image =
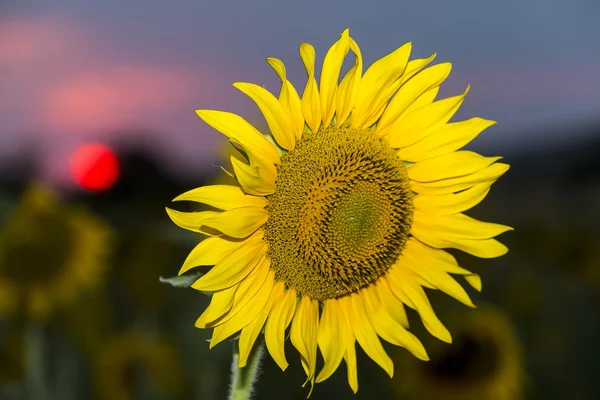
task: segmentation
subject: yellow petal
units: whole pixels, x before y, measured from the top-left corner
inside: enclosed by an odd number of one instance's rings
[[[230,160],[237,179],[245,192],[253,195],[264,196],[271,194],[275,191],[275,183],[274,182],[264,180],[261,176],[256,166],[251,166],[246,164],[235,157],[231,156]]]
[[[208,234],[207,230],[202,229],[206,220],[213,218],[222,213],[220,212],[209,211],[199,212],[183,212],[167,208],[166,207],[166,211],[171,220],[177,225],[182,228],[194,232]]]
[[[257,105],[263,114],[271,132],[279,145],[283,148],[289,151],[293,150],[295,145],[295,137],[293,129],[293,125],[289,115],[284,109],[277,99],[268,91],[260,86],[251,83],[241,82],[237,82],[232,85],[241,91],[253,100]]]
[[[277,175],[276,168],[274,164],[269,161],[266,157],[252,149],[247,149],[246,151],[249,161],[249,165],[254,168],[263,182],[263,186],[270,188],[275,186]]]
[[[402,296],[409,299],[408,306],[415,309],[418,312],[425,327],[432,335],[445,342],[450,343],[452,341],[450,333],[437,317],[426,295],[421,286],[415,283],[408,274],[401,272],[397,264],[388,271],[387,279],[391,289],[398,297]]]
[[[447,238],[450,240],[454,238],[477,239],[488,239],[513,229],[509,226],[493,223],[482,222],[462,214],[444,215],[429,215],[415,209],[413,226],[418,225],[421,229],[429,232],[433,235],[443,238]]]
[[[324,381],[333,374],[340,364],[346,350],[344,343],[340,338],[342,331],[345,327],[345,317],[342,315],[340,319],[341,311],[335,299],[329,299],[324,302],[321,318],[319,322],[319,328],[317,338],[318,345],[323,356],[324,364],[316,379],[317,383]]]
[[[229,141],[237,152],[230,157],[240,162],[246,162],[247,160],[254,174],[257,174],[263,180],[265,185],[274,184],[276,177],[276,168],[274,163],[269,160],[268,156],[266,156],[252,147],[245,147],[235,139],[230,139]]]
[[[244,278],[238,286],[234,296],[232,305],[225,315],[221,315],[219,319],[207,320],[209,325],[214,326],[222,324],[228,321],[232,318],[236,316],[257,293],[263,285],[268,276],[270,268],[270,262],[263,254],[254,270]]]
[[[307,376],[307,381],[314,382],[315,371],[316,367],[317,339],[317,335],[319,320],[318,301],[311,300],[304,295],[301,299],[291,326],[290,335],[291,342],[301,355],[301,362]]]
[[[315,52],[314,48],[311,44],[307,43],[302,43],[299,49],[299,53],[307,74],[307,78],[314,77],[315,73]]]
[[[276,58],[271,57],[267,57],[266,60],[270,66],[274,69],[275,72],[278,76],[282,83],[286,81],[286,68],[284,63],[280,60]],[[285,89],[283,85],[282,86],[280,93],[280,98],[282,93]]]
[[[361,80],[360,85],[359,94],[355,104],[355,109],[352,114],[352,127],[367,127],[375,123],[383,110],[382,108],[393,94],[397,88],[391,86],[400,79],[405,70],[411,50],[411,43],[407,43],[386,56],[373,63],[367,70]]]
[[[289,93],[287,102],[290,115],[294,126],[294,130],[296,141],[300,140],[302,136],[305,124],[304,116],[302,110],[302,105],[300,97],[294,86],[288,81],[285,83]]]
[[[484,130],[496,123],[495,121],[487,120],[480,118],[472,118],[468,120],[450,123],[441,126],[433,131],[422,140],[399,150],[398,154],[400,158],[406,161],[415,162],[453,152],[461,148],[470,142]]]
[[[470,151],[459,151],[431,158],[415,163],[408,170],[408,175],[411,180],[422,182],[429,182],[459,177],[472,174],[483,169],[501,158],[502,157],[485,157],[477,153]]]
[[[352,391],[356,394],[358,390],[357,362],[356,358],[355,343],[354,339],[352,339],[351,344],[348,345],[345,352],[344,357],[347,367],[347,378]]]
[[[356,340],[351,328],[351,311],[349,302],[344,300],[343,299],[338,299],[339,320],[341,324],[340,335],[339,339],[345,350],[344,357],[347,367],[347,378],[350,386],[355,394],[358,390],[357,363],[356,357],[355,342]]]
[[[376,287],[382,306],[393,319],[403,327],[409,329],[409,322],[403,304],[392,292],[386,279],[379,279],[377,282]]]
[[[203,239],[190,253],[184,262],[178,274],[181,275],[193,268],[198,266],[213,265],[217,264],[223,258],[238,248],[243,244],[243,241],[226,239],[216,236]]]
[[[335,112],[335,98],[338,86],[338,82],[340,70],[345,57],[349,49],[349,29],[343,31],[340,39],[333,44],[326,54],[324,58],[320,81],[320,96],[322,123],[326,126],[330,124]]]
[[[255,238],[246,240],[242,246],[223,258],[220,262],[215,265],[208,273],[204,275],[192,285],[192,288],[203,291],[213,291],[225,289],[236,284],[241,281],[252,272],[259,262],[261,257],[267,252],[267,244],[260,239]]]
[[[396,271],[397,277],[391,276],[391,273],[386,274],[384,277],[390,289],[396,298],[398,298],[404,304],[412,309],[416,309],[416,306],[413,302],[410,297],[408,297],[399,285],[402,279],[403,271],[398,271],[397,268],[393,271]],[[391,272],[393,270],[388,270]]]
[[[316,80],[314,76],[315,52],[313,46],[307,43],[302,43],[300,46],[300,55],[307,73],[307,80],[302,97],[301,104],[305,121],[312,132],[317,132],[321,124],[321,113],[320,98]]]
[[[426,58],[422,59],[416,59],[409,61],[402,76],[399,80],[400,86],[405,84],[415,75],[421,70],[434,60],[437,54],[438,53],[433,53],[432,55]]]
[[[350,37],[350,49],[355,55],[355,63],[346,74],[339,85],[336,97],[336,125],[341,125],[345,123],[351,113],[357,98],[360,86],[360,82],[362,75],[362,58],[360,50],[356,42]]]
[[[245,148],[252,148],[264,155],[274,164],[280,164],[280,159],[277,150],[257,129],[241,117],[235,114],[227,112],[214,110],[196,110],[197,115],[209,125],[229,138],[234,140],[239,143]]]
[[[428,281],[423,278],[419,275],[406,271],[403,273],[409,274],[413,280],[421,286],[429,289],[436,290],[437,288]]]
[[[470,274],[472,275],[468,275],[464,276],[465,280],[476,290],[481,293],[482,287],[482,282],[481,277],[477,274]]]
[[[439,87],[435,87],[424,93],[415,100],[406,110],[404,114],[408,115],[416,110],[428,105],[432,104],[436,98],[439,92]]]
[[[430,283],[432,287],[440,290],[464,304],[470,307],[475,307],[470,298],[462,286],[449,275],[445,272],[431,267],[423,260],[416,258],[409,252],[402,255],[399,262],[402,267],[410,269],[414,275],[418,276]]]
[[[421,241],[432,247],[439,248],[455,248],[480,258],[492,258],[499,257],[507,253],[508,249],[506,246],[494,239],[471,239],[446,237],[435,232],[431,232],[423,228],[417,224],[413,224],[412,234]]]
[[[423,264],[427,264],[430,268],[439,270],[447,273],[463,275],[471,275],[472,272],[458,266],[457,262],[454,256],[445,251],[431,247],[423,243],[414,237],[410,237],[407,241],[403,250],[402,255],[409,254],[414,258],[420,260]]]
[[[361,290],[360,295],[362,296],[366,311],[377,334],[382,338],[388,342],[398,346],[404,347],[416,357],[422,360],[430,360],[424,347],[417,337],[412,334],[390,316],[380,302],[375,286],[371,286]],[[398,303],[402,303],[394,296],[393,300]]]
[[[436,57],[435,53],[426,59],[416,59],[408,62],[402,76],[390,85],[385,92],[384,98],[390,98],[398,89],[412,78],[416,74]],[[434,88],[423,94],[413,102],[405,112],[406,113],[412,112],[421,105],[416,103],[425,103],[423,105],[428,104],[433,101],[437,93],[437,88]],[[387,106],[387,102],[381,102],[379,105],[373,106],[373,111],[367,121],[364,122],[363,126],[370,126],[377,121],[383,113]]]
[[[495,163],[479,171],[469,175],[455,178],[423,183],[411,181],[411,188],[415,193],[430,194],[442,194],[455,193],[472,187],[478,184],[489,182],[493,182],[505,173],[510,167],[509,165],[502,163]]]
[[[468,86],[464,93],[460,95],[436,101],[426,106],[420,108],[409,114],[404,114],[393,123],[386,137],[393,148],[402,148],[413,144],[424,138],[432,131],[449,121],[459,108],[469,90]]]
[[[214,328],[209,348],[213,348],[217,344],[249,325],[254,320],[255,320],[267,305],[270,298],[274,282],[274,272],[270,270],[269,275],[256,295],[250,301],[246,303],[245,307],[230,320]]]
[[[268,212],[262,208],[250,207],[244,207],[223,212],[216,216],[204,220],[203,225],[217,230],[231,237],[238,238],[245,238],[253,233],[262,226],[268,219]]]
[[[385,351],[370,320],[370,316],[368,316],[360,294],[353,293],[352,295],[346,297],[351,313],[351,322],[352,330],[357,340],[367,355],[372,359],[392,377],[394,370],[394,364]]]
[[[269,316],[265,329],[265,339],[267,348],[269,352],[274,360],[283,371],[289,366],[284,353],[285,343],[285,332],[294,315],[296,307],[296,290],[290,289],[284,292],[284,282],[276,282],[274,291],[279,292],[280,296],[275,298],[273,309]]]
[[[413,202],[415,209],[428,214],[435,215],[443,215],[454,214],[468,210],[480,203],[487,195],[493,182],[489,181],[474,186],[456,194],[452,193],[436,195],[419,194],[413,197]]]
[[[377,124],[376,132],[382,135],[385,135],[397,119],[422,95],[428,91],[440,85],[449,75],[451,68],[451,63],[442,63],[426,69],[415,76],[400,88],[388,105]]]
[[[242,368],[246,366],[248,357],[258,336],[261,332],[272,306],[274,295],[273,290],[267,303],[255,319],[249,324],[241,330],[239,341],[239,359],[238,368]]]
[[[237,284],[226,289],[213,292],[211,299],[211,302],[207,308],[196,322],[195,326],[198,328],[203,329],[208,327],[210,323],[220,318],[232,308],[234,296],[238,288]]]
[[[182,194],[176,197],[173,201],[191,201],[206,204],[224,210],[229,210],[242,207],[258,207],[263,208],[267,203],[265,198],[256,196],[246,195],[240,187],[227,185],[211,185],[193,189]]]
[[[302,111],[300,98],[295,88],[287,79],[285,65],[279,60],[275,58],[267,58],[267,61],[275,71],[282,83],[281,92],[280,90],[279,100],[283,107],[286,109],[291,120],[296,140],[300,139],[302,135],[305,123]]]

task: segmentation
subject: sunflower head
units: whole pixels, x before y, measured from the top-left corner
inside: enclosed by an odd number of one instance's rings
[[[498,162],[500,157],[487,157],[460,149],[494,122],[480,118],[450,122],[468,91],[453,97],[436,100],[439,87],[451,71],[449,62],[429,66],[435,56],[410,61],[411,43],[405,44],[365,69],[359,47],[346,29],[326,53],[318,80],[315,69],[315,48],[304,42],[298,50],[308,76],[301,96],[287,78],[284,64],[276,58],[266,59],[282,83],[277,97],[261,86],[242,82],[233,85],[253,100],[264,116],[269,132],[262,132],[238,115],[222,111],[197,110],[199,117],[226,136],[242,155],[230,157],[235,185],[212,185],[191,190],[174,199],[202,203],[214,208],[208,211],[188,212],[166,209],[170,217],[180,227],[209,236],[192,251],[179,273],[201,266],[214,266],[192,286],[198,290],[212,292],[212,302],[195,324],[200,328],[213,328],[212,346],[234,335],[239,335],[240,367],[244,366],[256,338],[263,330],[270,355],[283,370],[288,364],[283,350],[287,330],[311,385],[329,378],[344,359],[352,391],[358,390],[355,342],[391,376],[394,366],[379,339],[404,347],[421,360],[429,359],[422,344],[409,330],[404,306],[417,310],[428,332],[448,343],[451,335],[436,316],[423,288],[441,290],[469,306],[474,306],[456,276],[480,291],[481,278],[460,266],[445,248],[455,248],[482,258],[499,257],[508,249],[493,238],[511,228],[502,225],[475,220],[462,213],[479,203],[509,166]],[[342,76],[342,65],[348,54],[355,62]],[[323,355],[324,364],[317,373],[317,350]]]
[[[109,228],[102,222],[81,209],[63,204],[50,190],[38,185],[32,185],[24,194],[10,216],[7,223],[0,233],[0,312],[11,313],[22,309],[27,316],[35,319],[47,317],[54,308],[71,303],[76,300],[82,291],[96,288],[102,281],[102,275],[105,270],[111,236]]]
[[[276,187],[273,194],[266,196],[268,203],[265,209],[270,215],[263,227],[265,241],[269,244],[268,253],[276,280],[284,282],[299,295],[322,301],[350,294],[377,281],[394,264],[408,238],[412,221],[413,200],[406,167],[383,139],[345,124],[340,127],[331,126],[299,142],[293,151],[282,156],[277,171]]]

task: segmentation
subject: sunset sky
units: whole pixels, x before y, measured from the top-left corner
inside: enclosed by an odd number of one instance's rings
[[[516,148],[540,141],[572,140],[567,129],[561,136],[547,137],[529,127],[591,120],[600,111],[600,76],[597,72],[600,59],[599,1],[589,0],[420,1],[301,1],[288,3],[262,0],[246,1],[224,1],[180,0],[168,8],[164,0],[107,0],[92,2],[69,0],[8,0],[0,2],[0,158],[18,151],[27,139],[34,139],[42,149],[49,176],[59,180],[66,172],[66,156],[80,143],[95,137],[110,141],[150,140],[162,160],[173,169],[192,166],[198,168],[213,163],[219,136],[195,116],[195,108],[225,109],[243,114],[248,120],[263,124],[255,106],[230,85],[236,81],[252,81],[277,93],[278,79],[264,60],[269,55],[285,61],[291,79],[300,89],[305,75],[296,51],[303,40],[315,45],[318,59],[347,26],[361,47],[366,65],[407,41],[413,41],[413,56],[418,57],[438,52],[438,61],[453,61],[453,71],[441,95],[456,95],[469,83],[473,86],[457,118],[479,115],[500,122],[479,140],[480,146]],[[146,130],[145,137],[130,137],[136,131]]]

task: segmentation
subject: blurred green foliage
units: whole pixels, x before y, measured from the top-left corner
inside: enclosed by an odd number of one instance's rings
[[[0,281],[7,282],[19,274],[50,285],[48,268],[63,264],[74,247],[101,267],[90,269],[81,261],[68,271],[67,287],[76,289],[40,317],[29,313],[23,296],[16,307],[4,307],[0,316],[0,400],[143,399],[224,399],[227,393],[232,349],[226,342],[209,351],[207,342],[212,332],[195,329],[194,323],[210,300],[202,293],[161,284],[158,278],[176,275],[183,260],[201,237],[172,227],[163,209],[178,193],[209,182],[232,183],[217,166],[205,177],[190,177],[186,183],[177,183],[139,153],[126,162],[121,183],[110,192],[97,195],[68,192],[61,201],[57,193],[51,194],[50,218],[29,215],[25,227],[42,226],[36,235],[26,235],[16,243],[17,235],[1,235],[0,249],[12,248],[13,255],[0,257]],[[477,305],[489,304],[499,317],[484,325],[471,325],[472,337],[481,337],[491,326],[507,346],[490,339],[473,344],[470,336],[461,334],[464,319],[479,314],[436,292],[429,292],[435,310],[455,335],[455,345],[444,346],[428,336],[414,313],[409,315],[413,329],[430,351],[432,361],[426,364],[410,358],[404,349],[386,347],[397,362],[395,376],[392,380],[359,350],[359,393],[354,397],[347,385],[345,367],[341,367],[329,380],[316,386],[312,399],[406,399],[441,398],[434,389],[458,387],[461,395],[446,399],[594,399],[600,397],[596,356],[600,354],[596,338],[600,323],[596,307],[600,290],[600,231],[598,225],[600,190],[600,173],[591,173],[575,181],[567,172],[579,164],[566,160],[555,170],[545,153],[506,160],[513,166],[508,175],[497,183],[485,202],[471,213],[474,217],[514,225],[515,231],[500,238],[510,249],[508,256],[495,260],[479,260],[456,253],[459,262],[483,277],[483,293],[469,291]],[[304,376],[298,355],[287,342],[286,346],[290,367],[284,373],[266,356],[257,388],[257,399],[305,399]],[[512,356],[513,383],[521,397],[470,395],[482,393],[474,389],[490,376],[468,368],[485,369],[485,362]],[[83,215],[108,233],[100,248],[96,242],[62,241],[65,221],[73,215]],[[0,191],[0,218],[3,233],[14,227],[13,217],[30,192],[22,189]],[[50,300],[61,297],[63,290],[45,293]],[[445,380],[443,384],[430,377],[442,374]],[[128,175],[131,165],[137,166],[137,173]],[[62,257],[46,255],[58,251]]]

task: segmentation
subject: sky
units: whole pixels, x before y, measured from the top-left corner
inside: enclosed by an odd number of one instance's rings
[[[596,73],[600,60],[600,3],[595,0],[411,1],[342,1],[308,0],[293,2],[270,1],[134,0],[83,1],[79,0],[3,0],[0,4],[0,158],[16,153],[33,140],[42,153],[45,172],[52,179],[65,179],[68,171],[68,155],[81,143],[91,140],[148,144],[172,171],[211,165],[224,142],[222,137],[198,119],[193,110],[202,108],[227,110],[243,115],[248,121],[265,125],[254,104],[230,85],[236,81],[256,82],[277,93],[280,87],[277,78],[265,61],[265,57],[277,57],[285,61],[290,79],[300,89],[305,75],[297,51],[301,41],[315,45],[318,60],[346,27],[361,47],[366,66],[409,40],[413,43],[413,57],[423,57],[437,51],[437,62],[452,61],[453,72],[442,88],[441,96],[457,95],[470,83],[472,88],[456,118],[465,119],[477,115],[500,122],[477,139],[482,148],[516,150],[542,142],[576,140],[570,130],[529,129],[588,121],[600,115],[600,75]]]

